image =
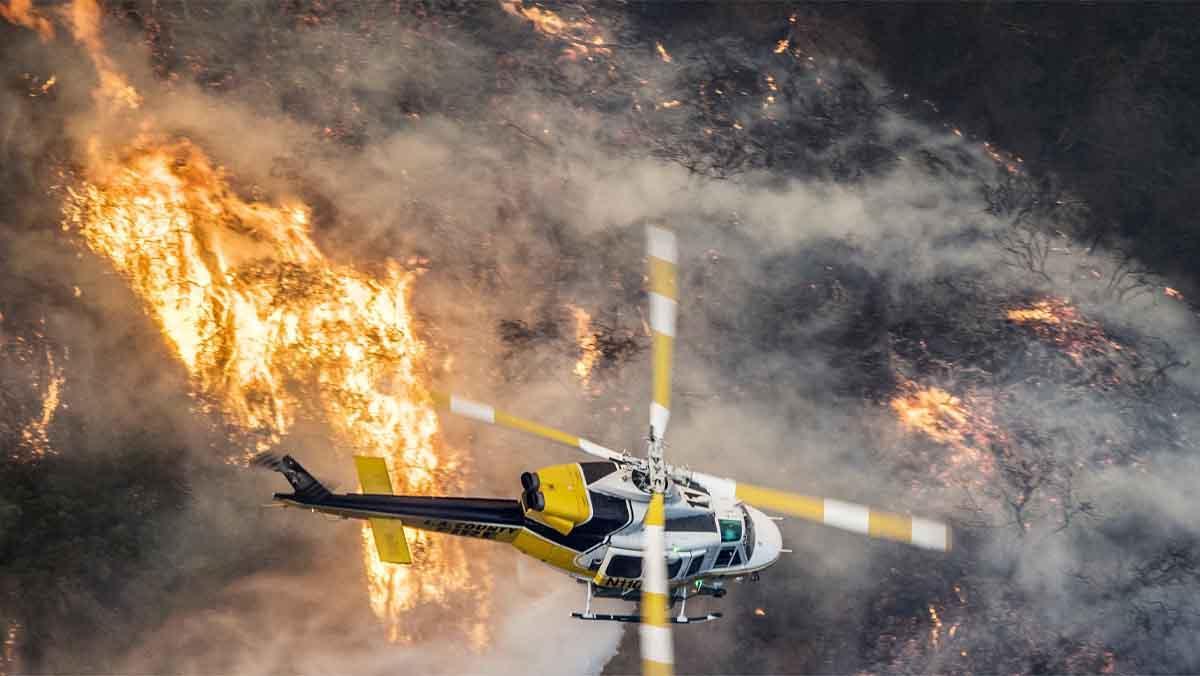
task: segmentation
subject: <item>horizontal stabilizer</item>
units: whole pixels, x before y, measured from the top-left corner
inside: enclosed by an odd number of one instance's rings
[[[407,541],[402,522],[398,519],[376,517],[368,519],[377,551],[381,560],[390,563],[407,565],[412,563],[411,553]],[[354,460],[363,494],[393,495],[386,459],[379,457],[355,456]]]
[[[407,541],[402,522],[396,519],[376,518],[368,518],[378,553],[381,560],[389,563],[409,565],[413,562]]]

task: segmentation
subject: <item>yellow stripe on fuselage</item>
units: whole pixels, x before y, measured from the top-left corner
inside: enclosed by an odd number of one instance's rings
[[[550,541],[527,529],[522,529],[512,541],[512,545],[521,552],[567,572],[587,577],[591,576],[591,572],[575,564],[575,558],[579,553]]]

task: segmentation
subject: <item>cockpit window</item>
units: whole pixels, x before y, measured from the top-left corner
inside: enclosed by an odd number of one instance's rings
[[[674,579],[677,575],[682,566],[683,562],[683,558],[678,558],[673,561],[668,561],[667,570],[667,579]]]
[[[610,561],[605,573],[605,577],[616,578],[638,578],[643,574],[642,565],[643,559],[639,556],[614,555]],[[668,561],[667,568],[667,578],[672,579],[677,575],[683,563],[683,558],[677,558],[673,561]]]
[[[725,547],[720,550],[716,559],[714,566],[720,568],[729,566],[734,556],[735,548],[731,547]]]
[[[739,541],[742,537],[742,523],[740,520],[720,519],[719,524],[721,536],[721,540],[723,543]]]
[[[716,531],[715,521],[711,513],[666,519],[666,532],[692,532],[711,533]]]
[[[756,544],[755,539],[754,521],[744,506],[742,508],[745,519],[746,536],[745,549],[745,553],[747,560],[752,560],[754,549]]]

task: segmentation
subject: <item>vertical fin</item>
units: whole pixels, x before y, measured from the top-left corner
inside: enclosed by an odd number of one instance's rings
[[[401,520],[396,519],[382,518],[368,518],[377,550],[381,560],[387,562],[407,565],[413,563]],[[364,494],[382,494],[389,495],[393,493],[385,459],[379,457],[355,456],[354,459],[361,486]]]

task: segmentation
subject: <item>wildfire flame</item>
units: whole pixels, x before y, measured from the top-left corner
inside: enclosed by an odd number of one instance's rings
[[[21,626],[18,622],[9,620],[3,638],[3,645],[0,651],[0,676],[6,676],[17,672],[19,666],[17,663],[17,651],[18,643],[21,631]]]
[[[1089,354],[1124,350],[1120,344],[1108,338],[1100,326],[1084,318],[1078,309],[1062,298],[1052,297],[1035,302],[1029,307],[1009,309],[1006,314],[1007,318],[1015,323],[1031,327],[1039,338],[1059,346],[1077,365],[1082,366],[1085,357]]]
[[[280,441],[300,418],[326,423],[341,446],[356,453],[388,458],[394,487],[406,493],[428,493],[462,487],[456,475],[463,462],[451,450],[436,446],[437,420],[418,375],[425,348],[414,333],[407,299],[412,276],[392,262],[377,277],[329,261],[311,239],[309,207],[295,200],[247,201],[235,193],[224,170],[212,164],[200,149],[187,140],[172,140],[147,131],[127,147],[114,149],[90,139],[80,183],[65,198],[63,230],[75,229],[89,248],[104,258],[124,277],[189,373],[202,405],[218,404],[227,420],[258,437],[254,449],[244,448],[234,462]],[[433,540],[423,533],[408,534],[422,561],[421,578],[379,561],[369,528],[363,526],[363,550],[372,610],[384,622],[389,640],[403,640],[402,612],[419,604],[443,602],[459,591],[474,598],[469,639],[474,646],[486,645],[489,577],[464,555],[460,542]],[[101,11],[95,0],[76,0],[61,15],[92,60],[100,81],[93,95],[101,115],[138,110],[143,101],[105,50],[100,31]],[[45,449],[45,431],[58,404],[61,376],[51,360],[51,378],[41,415],[22,435],[29,443]],[[28,2],[17,0],[0,8],[0,16],[50,35]]]
[[[264,203],[244,200],[232,191],[227,175],[190,142],[144,137],[111,160],[93,148],[84,185],[68,192],[64,226],[76,228],[89,248],[110,261],[144,303],[205,400],[216,401],[229,419],[258,436],[257,449],[275,446],[301,416],[326,422],[342,446],[356,453],[387,457],[398,491],[428,493],[460,486],[452,477],[462,462],[447,449],[434,450],[437,420],[417,374],[425,348],[414,334],[407,298],[411,277],[393,263],[377,278],[328,261],[309,235],[309,209],[299,202]],[[408,535],[422,554],[420,579],[379,561],[368,530],[364,529],[364,550],[373,611],[386,622],[389,639],[402,639],[401,612],[420,603],[444,601],[448,593],[472,586],[471,576],[457,543],[433,541],[420,532]]]
[[[661,42],[656,42],[655,47],[656,51],[660,58],[664,63],[671,63],[673,60],[671,56],[667,51]]]
[[[1055,309],[1049,301],[1042,301],[1029,308],[1016,309],[1008,310],[1007,315],[1008,319],[1020,323],[1033,323],[1037,322],[1049,324],[1061,324],[1063,320],[1055,313]]]
[[[48,349],[46,353],[48,378],[45,395],[42,400],[42,410],[40,416],[28,422],[22,430],[21,435],[22,442],[34,457],[42,457],[52,452],[48,436],[48,429],[60,404],[61,389],[64,383],[63,369],[56,365],[52,354]]]
[[[972,397],[969,403],[936,386],[921,387],[912,382],[904,382],[897,395],[891,399],[890,405],[905,428],[920,433],[941,444],[951,447],[955,452],[945,459],[946,467],[937,476],[944,484],[967,478],[978,478],[988,475],[993,471],[994,463],[992,456],[979,447],[985,440],[1000,438],[1002,434],[992,421],[987,402],[981,397]]]
[[[940,635],[943,624],[935,607],[931,603],[928,607],[931,620],[930,639],[935,650],[940,646]]]
[[[99,79],[99,86],[94,95],[101,106],[111,109],[138,109],[142,103],[142,98],[135,88],[130,85],[105,50],[100,35],[101,10],[95,0],[74,0],[66,14],[73,37],[83,46],[91,58]]]
[[[595,55],[611,55],[612,52],[602,29],[589,17],[576,20],[566,20],[553,11],[534,6],[527,8],[521,0],[500,0],[501,7],[505,12],[530,22],[537,31],[545,35],[557,38],[570,44],[564,48],[564,56],[573,60],[582,56]]]
[[[591,326],[591,315],[579,306],[567,305],[574,319],[576,339],[580,350],[580,356],[575,365],[573,371],[585,389],[589,389],[591,384],[591,374],[600,356],[597,336]]]
[[[35,31],[44,42],[53,39],[55,33],[53,24],[33,7],[32,0],[11,0],[8,4],[0,4],[0,17],[14,24],[28,28]]]

